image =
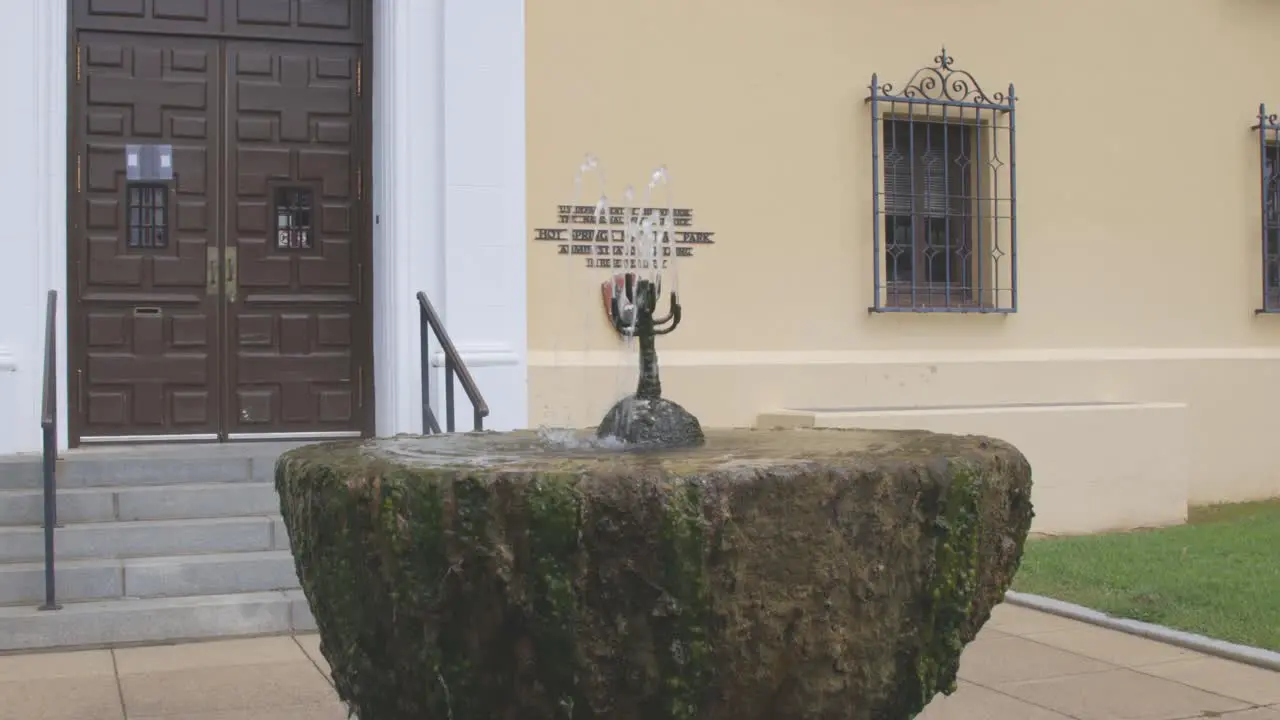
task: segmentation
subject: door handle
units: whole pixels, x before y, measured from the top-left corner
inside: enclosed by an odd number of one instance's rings
[[[225,253],[225,276],[227,301],[232,303],[236,302],[238,291],[237,264],[237,248],[233,247],[227,247]]]
[[[206,252],[207,263],[206,276],[206,292],[208,296],[216,296],[219,290],[219,275],[220,267],[217,247],[209,246]]]

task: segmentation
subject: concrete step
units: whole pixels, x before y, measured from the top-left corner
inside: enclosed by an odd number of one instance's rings
[[[272,482],[237,482],[233,483],[199,483],[134,487],[99,487],[59,490],[57,497],[58,520],[63,524],[122,521],[213,518],[277,514],[279,510],[279,501]],[[0,490],[0,526],[39,525],[43,524],[43,491],[36,489]]]
[[[199,445],[149,445],[106,447],[92,447],[64,452],[57,464],[57,486],[60,490],[93,487],[141,486],[235,482],[269,482],[273,480],[275,462],[281,453],[302,443],[272,443],[234,443]],[[34,490],[42,487],[42,463],[38,453],[0,457],[0,490]]]
[[[58,563],[55,569],[57,600],[64,603],[103,599],[177,597],[297,589],[299,585],[292,554],[286,550],[273,551],[143,558],[74,560]],[[44,601],[44,567],[43,562],[0,564],[0,605],[38,604]]]
[[[0,651],[106,646],[313,631],[315,623],[305,598],[300,590],[168,598],[122,599],[64,604],[61,610],[41,611],[32,606],[0,607]]]
[[[250,552],[288,549],[287,533],[279,516],[243,517],[69,524],[55,531],[55,557],[59,559],[88,559],[154,557],[181,555]],[[0,563],[42,562],[44,557],[43,530],[37,526],[0,527]]]

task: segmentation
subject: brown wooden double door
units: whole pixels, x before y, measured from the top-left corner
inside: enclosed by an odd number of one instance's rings
[[[232,439],[274,435],[365,434],[371,429],[371,321],[365,290],[368,258],[364,179],[367,144],[362,82],[363,16],[353,0],[76,0],[72,117],[73,183],[69,234],[72,441],[163,436]],[[309,26],[302,21],[308,8],[328,11]],[[227,38],[228,33],[271,36],[275,39]],[[329,42],[307,42],[308,32]]]

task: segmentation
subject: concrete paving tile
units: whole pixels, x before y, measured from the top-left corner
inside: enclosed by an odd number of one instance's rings
[[[1200,689],[1260,705],[1280,704],[1280,673],[1223,659],[1211,657],[1201,657],[1192,659],[1134,668],[1140,672],[1171,680]]]
[[[916,720],[1069,720],[1067,716],[1029,704],[1025,702],[982,687],[962,682],[956,692],[950,696],[937,695]]]
[[[137,717],[253,710],[260,713],[303,706],[316,706],[337,702],[335,691],[316,670],[313,664],[304,657],[301,661],[285,663],[215,667],[129,675],[120,678],[125,707],[131,718]]]
[[[993,608],[991,617],[985,626],[1007,634],[1016,635],[1024,635],[1061,630],[1068,630],[1084,624],[1059,616],[1005,603]]]
[[[990,687],[1003,683],[1039,679],[1110,670],[1115,667],[1102,661],[1084,657],[1023,638],[1006,636],[1007,637],[979,638],[966,647],[962,656],[959,675],[962,680]]]
[[[344,706],[336,702],[319,705],[308,705],[270,710],[262,710],[256,709],[206,713],[202,712],[194,713],[187,712],[158,716],[138,716],[130,713],[129,720],[348,720],[348,713]]]
[[[328,680],[331,676],[331,668],[327,661],[321,652],[319,635],[314,633],[294,635],[295,639],[306,655],[309,658],[316,664],[323,676]]]
[[[998,690],[1036,705],[1049,708],[1080,720],[1175,720],[1220,714],[1249,708],[1249,703],[1209,693],[1128,669],[1118,669],[1105,672],[999,685]]]
[[[1129,667],[1204,657],[1195,652],[1138,636],[1086,624],[1070,629],[1024,635],[1037,642],[1063,649],[1081,655],[1101,660],[1119,666]]]
[[[82,676],[53,679],[39,679],[0,683],[0,720],[123,720],[124,715],[115,678],[111,676]]]
[[[992,627],[989,623],[981,628],[975,640],[984,639],[992,639],[1012,637],[1017,637]]]
[[[302,662],[307,659],[300,647],[288,636],[268,637],[120,649],[114,651],[120,677],[148,673],[222,667]]]
[[[109,650],[84,651],[11,655],[0,657],[0,683],[33,680],[86,677],[114,676],[114,664]]]

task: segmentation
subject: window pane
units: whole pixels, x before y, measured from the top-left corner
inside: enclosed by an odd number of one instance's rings
[[[312,193],[310,189],[281,188],[276,191],[276,247],[283,249],[310,249],[313,243],[312,214]]]
[[[913,282],[913,272],[914,262],[912,220],[910,215],[885,217],[886,238],[886,276],[889,282]]]
[[[885,212],[895,214],[911,214],[912,175],[910,163],[905,152],[895,144],[886,145],[884,161],[884,182]]]

